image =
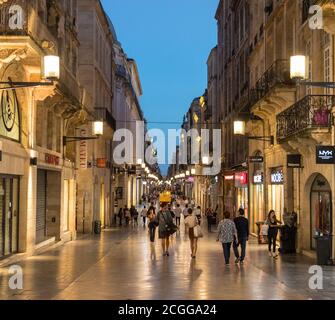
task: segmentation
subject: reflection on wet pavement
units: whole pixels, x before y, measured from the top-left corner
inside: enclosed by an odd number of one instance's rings
[[[18,263],[23,269],[23,290],[12,291],[8,286],[8,268],[1,268],[0,291],[0,299],[110,299],[117,300],[121,299],[142,300],[158,299],[167,300],[208,300],[216,299],[221,300],[272,299],[335,299],[334,275],[335,268],[324,267],[324,291],[314,291],[309,289],[308,284],[311,276],[308,272],[310,266],[314,264],[313,260],[299,255],[280,257],[277,261],[267,256],[266,246],[259,246],[254,239],[249,243],[247,260],[243,266],[234,265],[233,257],[230,267],[225,267],[221,247],[217,242],[215,233],[208,235],[199,241],[199,250],[196,261],[191,259],[188,239],[182,230],[173,239],[170,251],[171,257],[163,257],[159,241],[154,244],[150,243],[147,230],[140,227],[136,229],[127,228],[107,230],[100,236],[90,236]]]

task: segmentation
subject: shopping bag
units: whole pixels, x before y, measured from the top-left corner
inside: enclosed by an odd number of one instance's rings
[[[201,238],[203,237],[203,233],[201,228],[200,225],[198,225],[194,227],[194,237],[197,238]]]
[[[264,224],[264,226],[263,224],[260,231],[260,235],[265,236],[269,235],[268,234],[269,229],[269,225],[268,224]]]

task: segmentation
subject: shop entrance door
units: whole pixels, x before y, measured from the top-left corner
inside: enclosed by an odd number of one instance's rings
[[[19,191],[19,178],[11,177],[0,176],[0,257],[7,256],[18,252],[18,233],[19,197],[18,199]]]
[[[38,244],[46,240],[46,228],[47,198],[47,172],[39,169],[37,173],[37,192],[36,215],[36,243]]]
[[[315,180],[312,186],[311,193],[311,249],[314,250],[316,249],[316,244],[314,238],[315,234],[332,235],[332,214],[331,193],[331,189],[329,184],[327,180],[322,175],[318,175]]]

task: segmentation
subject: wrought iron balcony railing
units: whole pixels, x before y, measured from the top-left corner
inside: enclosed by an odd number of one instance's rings
[[[334,105],[335,107],[335,96],[331,95],[309,95],[304,98],[277,116],[277,140],[283,140],[295,135],[305,132],[306,130],[326,128],[330,128],[332,124],[331,110]]]
[[[250,90],[250,105],[253,106],[267,95],[272,89],[278,85],[293,86],[295,82],[291,80],[290,75],[290,64],[288,60],[277,60],[263,75],[257,82],[254,88]]]

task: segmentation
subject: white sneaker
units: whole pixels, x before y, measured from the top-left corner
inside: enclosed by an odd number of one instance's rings
[[[273,257],[273,256],[272,252],[269,252],[269,257]]]

